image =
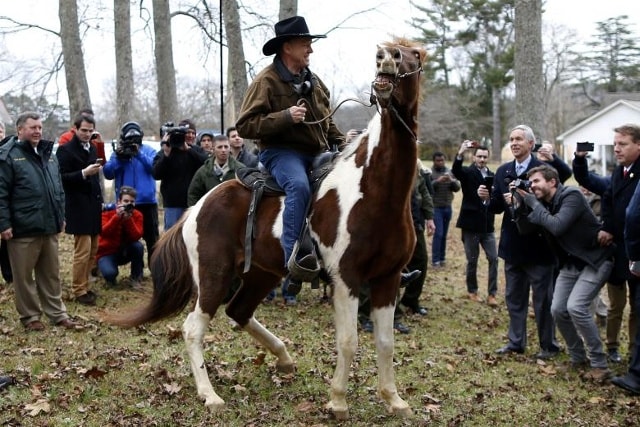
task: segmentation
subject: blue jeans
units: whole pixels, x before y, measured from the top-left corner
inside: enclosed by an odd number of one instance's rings
[[[138,280],[142,277],[143,271],[143,262],[144,246],[139,240],[126,246],[127,247],[114,254],[102,256],[98,260],[98,267],[102,275],[107,282],[114,283],[119,273],[118,266],[131,262],[131,279]]]
[[[613,261],[606,261],[596,270],[588,265],[581,270],[571,265],[566,266],[561,269],[556,280],[551,309],[552,314],[559,330],[565,340],[571,361],[577,363],[586,361],[585,343],[592,368],[607,368],[607,357],[604,351],[598,328],[590,309],[591,304],[598,295],[609,275],[613,266]]]
[[[461,232],[467,262],[466,267],[466,279],[467,291],[470,293],[477,293],[478,289],[477,274],[477,267],[479,255],[479,248],[482,247],[487,257],[488,263],[488,294],[495,296],[497,292],[498,260],[496,241],[495,236],[493,232],[480,233],[463,230]]]
[[[177,223],[187,208],[177,207],[164,207],[164,231],[168,230],[176,223]]]
[[[446,260],[446,240],[450,223],[452,216],[452,206],[446,206],[442,207],[434,207],[434,221],[436,229],[432,241],[432,263],[436,265]]]
[[[299,237],[306,219],[307,210],[311,199],[311,187],[308,177],[308,171],[313,160],[313,156],[303,154],[287,149],[270,148],[260,152],[260,161],[273,177],[286,194],[284,205],[283,220],[283,230],[281,238],[285,259],[285,267],[290,257],[295,243]]]

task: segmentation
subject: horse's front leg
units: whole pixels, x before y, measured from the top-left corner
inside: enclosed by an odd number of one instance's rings
[[[269,331],[259,322],[253,317],[251,317],[244,329],[247,332],[262,345],[277,357],[276,367],[280,372],[290,373],[294,372],[294,362],[289,354],[283,341]]]
[[[395,382],[395,375],[393,367],[394,343],[394,333],[393,329],[395,305],[387,306],[373,309],[370,316],[374,325],[374,335],[377,355],[378,377],[378,395],[387,403],[389,412],[405,417],[410,416],[412,412],[409,406],[398,394]]]
[[[332,411],[335,417],[339,420],[346,420],[348,417],[348,406],[346,400],[346,394],[349,371],[356,352],[358,343],[357,326],[358,299],[351,296],[347,287],[341,278],[336,278],[333,298],[336,335],[337,355],[337,361],[333,379],[332,378],[330,393],[330,400],[326,407]]]
[[[215,392],[209,378],[203,355],[203,338],[209,322],[211,318],[209,315],[202,312],[199,305],[196,305],[195,310],[188,315],[183,324],[183,335],[192,370],[196,384],[198,396],[204,400],[207,407],[213,411],[217,411],[223,408],[225,403]]]

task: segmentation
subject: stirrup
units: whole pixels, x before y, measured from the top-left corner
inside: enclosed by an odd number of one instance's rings
[[[287,266],[290,277],[294,280],[304,282],[310,282],[316,278],[320,271],[320,266],[314,251],[296,260],[299,248],[299,243],[296,241],[291,255],[288,261]]]

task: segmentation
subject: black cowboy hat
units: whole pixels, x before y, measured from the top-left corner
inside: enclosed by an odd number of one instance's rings
[[[309,33],[309,30],[304,17],[294,16],[278,22],[274,27],[276,36],[265,43],[262,50],[264,55],[268,56],[276,53],[282,43],[291,38],[299,37],[318,38],[326,38],[326,35],[313,35]]]

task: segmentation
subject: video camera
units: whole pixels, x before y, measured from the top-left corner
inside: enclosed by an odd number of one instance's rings
[[[128,160],[134,157],[138,154],[140,143],[141,145],[141,140],[137,139],[123,139],[125,140],[120,140],[116,143],[112,142],[112,147],[116,155],[119,160]]]
[[[160,131],[160,135],[163,139],[165,135],[169,135],[168,143],[170,147],[174,148],[178,148],[183,146],[185,142],[185,138],[188,130],[189,130],[189,126],[175,126],[173,122],[167,122],[162,125]]]

